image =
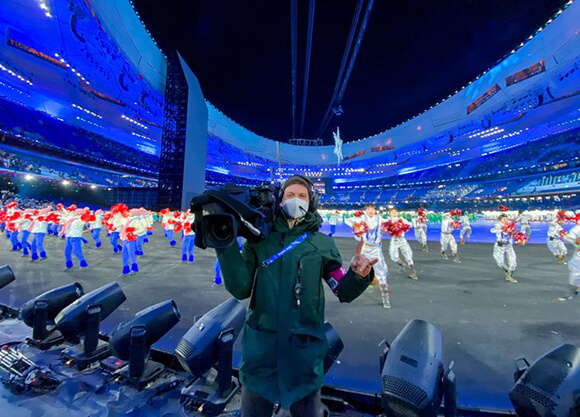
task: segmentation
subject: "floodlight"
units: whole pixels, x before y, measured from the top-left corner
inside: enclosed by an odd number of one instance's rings
[[[518,416],[533,417],[570,417],[580,415],[580,348],[570,344],[563,344],[538,358],[531,366],[525,358],[517,358],[516,363],[517,369],[514,375],[516,382],[509,395]]]
[[[99,328],[100,322],[110,315],[116,308],[126,300],[125,295],[117,282],[113,282],[86,294],[62,310],[55,319],[55,327],[69,343],[79,343],[82,336],[84,345],[78,344],[72,348],[65,350],[63,354],[73,366],[82,369],[94,362],[108,355],[108,344],[99,340]]]
[[[455,390],[455,376],[452,370],[453,361],[446,372],[442,361],[443,345],[442,336],[438,328],[432,324],[422,320],[414,319],[407,324],[395,339],[391,346],[387,345],[380,358],[381,368],[382,406],[386,416],[397,416],[404,415],[422,417],[437,417],[441,402],[445,396],[445,416],[451,416],[455,414],[456,401]]]
[[[129,367],[119,375],[129,379],[131,384],[141,388],[160,374],[164,370],[163,365],[147,361],[151,345],[157,341],[179,322],[181,317],[174,300],[169,300],[150,307],[138,313],[131,319],[118,325],[112,332],[109,339],[111,353],[116,357],[124,361],[129,361]]]
[[[204,415],[219,415],[239,390],[240,386],[239,381],[232,377],[232,367],[233,345],[243,326],[246,310],[242,303],[233,298],[228,300],[211,310],[199,319],[182,338],[175,350],[175,354],[182,367],[194,377],[191,383],[183,388],[181,394],[181,401],[186,412],[194,412],[198,410],[203,410]],[[212,369],[217,363],[217,369]]]
[[[73,283],[50,290],[30,300],[23,305],[20,310],[20,318],[27,325],[33,328],[33,332],[32,339],[28,341],[32,345],[44,350],[61,343],[65,340],[58,331],[52,331],[47,328],[48,325],[53,326],[55,317],[66,307],[81,297],[84,293],[82,286],[78,283]]]

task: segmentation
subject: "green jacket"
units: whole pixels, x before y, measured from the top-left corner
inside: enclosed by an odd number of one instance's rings
[[[325,305],[323,279],[327,282],[341,302],[351,302],[363,293],[374,277],[374,272],[364,279],[358,277],[352,270],[346,271],[342,268],[342,261],[334,240],[318,231],[323,220],[318,214],[308,213],[303,220],[290,229],[284,217],[280,216],[276,221],[273,230],[265,240],[255,244],[246,243],[240,254],[236,244],[217,252],[226,288],[237,300],[251,298],[243,333],[240,372],[241,383],[249,389],[274,403],[278,402],[285,408],[309,394],[321,388],[324,383],[323,362],[328,347],[323,328]],[[306,240],[265,268],[261,264],[306,232],[312,233]],[[294,289],[299,276],[303,291],[298,304]]]

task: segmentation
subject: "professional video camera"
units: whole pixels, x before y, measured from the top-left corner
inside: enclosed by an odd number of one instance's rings
[[[272,227],[274,216],[278,208],[279,186],[266,184],[253,187],[245,187],[237,186],[232,183],[228,183],[218,189],[208,190],[191,200],[191,210],[195,216],[195,245],[203,249],[208,247],[215,248],[224,248],[232,244],[235,239],[240,236],[253,243],[263,240],[269,233]]]

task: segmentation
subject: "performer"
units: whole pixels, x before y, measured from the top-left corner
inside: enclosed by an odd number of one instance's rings
[[[389,209],[389,218],[383,226],[383,231],[386,231],[391,237],[389,247],[389,253],[391,260],[399,265],[401,273],[403,273],[404,269],[403,261],[411,271],[409,278],[416,280],[418,279],[417,273],[413,263],[413,255],[411,247],[405,237],[405,233],[410,229],[411,224],[405,219],[398,216],[398,212],[396,208],[393,207]]]
[[[517,261],[516,254],[513,248],[514,238],[521,244],[527,243],[528,236],[521,232],[516,232],[516,223],[508,218],[507,214],[502,213],[499,217],[495,227],[490,231],[496,234],[496,241],[494,245],[493,255],[494,259],[499,267],[505,271],[505,280],[510,283],[519,283],[513,276],[517,266]]]
[[[382,232],[383,234],[381,219],[376,214],[376,206],[372,203],[365,204],[365,211],[357,211],[353,217],[347,220],[347,224],[353,227],[353,232],[357,241],[363,241],[362,255],[369,259],[378,259],[378,261],[374,266],[375,276],[378,281],[381,294],[382,308],[391,308],[390,295],[388,289],[388,268],[382,252]]]
[[[119,253],[122,251],[122,247],[119,243],[119,238],[120,232],[125,223],[125,218],[128,212],[128,208],[124,203],[119,203],[111,207],[111,211],[104,216],[110,236],[109,236],[111,245],[112,245],[114,253]]]
[[[12,245],[12,251],[18,251],[23,247],[18,239],[18,226],[19,220],[22,215],[21,210],[13,209],[8,211],[6,227],[9,232],[10,236],[10,240]]]
[[[123,268],[122,273],[123,275],[134,274],[139,271],[136,253],[136,246],[137,236],[141,234],[146,234],[146,224],[140,220],[140,209],[131,209],[133,210],[123,212],[125,221],[120,233],[120,238],[122,242],[122,256]]]
[[[223,282],[221,270],[221,267],[219,263],[219,259],[216,258],[214,269],[214,282],[211,287],[222,285]],[[240,253],[242,251],[243,247],[242,237],[237,237],[237,241]]]
[[[330,227],[330,231],[329,236],[332,237],[336,232],[336,226],[338,222],[340,212],[337,210],[330,213],[329,212],[328,219]]]
[[[102,245],[100,238],[100,234],[103,224],[103,219],[104,215],[103,210],[99,209],[94,212],[95,220],[89,223],[89,227],[92,237],[95,242],[95,247],[99,249]]]
[[[462,245],[466,244],[471,236],[472,232],[472,230],[469,217],[467,212],[464,212],[460,217],[459,221],[460,221],[461,225],[460,236],[461,245]]]
[[[423,207],[419,207],[416,213],[413,217],[413,226],[415,234],[415,237],[418,243],[421,244],[423,252],[429,252],[429,249],[427,245],[427,217],[425,211]]]
[[[560,298],[561,301],[569,300],[576,297],[580,292],[580,212],[574,217],[570,218],[575,221],[575,226],[565,235],[564,239],[575,247],[574,253],[568,265],[569,275],[570,295]]]
[[[180,214],[176,215],[177,212],[172,212],[168,207],[160,211],[162,219],[161,222],[163,228],[165,232],[165,236],[169,241],[170,246],[175,246],[176,242],[174,239],[174,227]]]
[[[43,260],[47,259],[47,255],[43,245],[45,237],[48,231],[48,226],[50,219],[50,213],[53,207],[49,206],[38,211],[35,215],[30,229],[33,236],[31,247],[31,257],[30,262],[33,262],[39,259]]]
[[[148,216],[148,212],[142,207],[137,210],[138,214],[137,216],[138,220],[142,223],[143,228],[140,227],[136,242],[136,256],[144,256],[143,245],[147,240],[148,233],[149,227]]]
[[[28,239],[31,233],[30,230],[30,226],[32,225],[33,215],[36,210],[28,208],[24,210],[23,215],[17,221],[17,228],[19,233],[21,233],[21,237],[20,244],[22,248],[22,256],[28,256],[29,254],[30,244],[28,243]]]
[[[455,263],[461,263],[458,257],[457,248],[457,244],[452,232],[460,228],[460,224],[457,218],[462,215],[461,210],[457,209],[443,214],[441,226],[441,235],[440,242],[441,246],[440,253],[443,258],[447,260],[448,259],[447,250],[450,249],[454,264]]]
[[[520,223],[521,228],[521,232],[525,234],[527,237],[531,236],[530,215],[522,210],[518,210],[518,216],[516,220],[517,223]]]
[[[183,229],[183,236],[181,248],[182,250],[182,262],[188,262],[192,263],[195,261],[194,252],[195,239],[194,220],[194,214],[187,210],[184,214],[182,219]]]
[[[5,233],[6,231],[6,238],[9,238],[7,229],[6,228],[6,221],[7,213],[5,209],[0,209],[0,233]]]
[[[561,210],[552,219],[549,224],[547,235],[547,246],[550,251],[558,260],[561,265],[567,265],[564,259],[567,253],[567,249],[563,241],[566,233],[562,226],[564,225],[567,218],[565,211]]]
[[[84,270],[89,266],[84,256],[82,248],[83,233],[87,222],[93,221],[94,217],[88,208],[84,209],[77,209],[73,211],[70,211],[66,218],[66,220],[59,234],[60,235],[65,237],[65,247],[64,251],[65,259],[65,270],[69,270],[73,267],[72,252],[80,262],[80,270]]]

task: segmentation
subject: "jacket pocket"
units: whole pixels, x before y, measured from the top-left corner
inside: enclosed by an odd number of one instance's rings
[[[324,376],[324,360],[328,347],[327,341],[323,334],[318,334],[318,332],[309,331],[305,329],[299,329],[290,336],[289,353],[289,362],[291,366],[289,385],[294,388],[298,388],[308,384],[317,384],[317,380],[320,384]]]
[[[278,353],[277,341],[279,333],[263,329],[256,325],[252,325],[246,322],[242,340],[242,359],[240,369],[243,374],[244,379],[253,379],[258,380],[269,377],[276,373]]]
[[[300,298],[300,304],[299,308],[300,314],[300,326],[316,326],[323,323],[324,294],[321,287],[322,263],[321,255],[315,254],[303,255],[299,260],[297,277],[297,281],[302,287],[302,294]]]

